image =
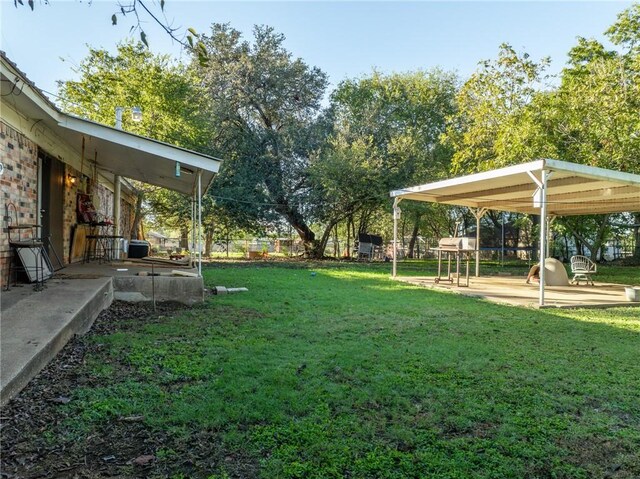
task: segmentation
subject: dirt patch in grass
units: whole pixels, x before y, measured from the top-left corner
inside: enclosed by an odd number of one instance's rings
[[[587,437],[581,439],[575,438],[565,439],[561,445],[569,451],[569,461],[578,464],[583,464],[589,473],[589,477],[598,477],[616,479],[637,479],[637,473],[640,468],[640,459],[637,454],[637,450],[621,447],[620,442],[601,437]]]
[[[162,321],[187,307],[178,303],[160,303],[155,312],[149,303],[135,303],[114,302],[111,307],[101,313],[88,334],[71,340],[52,362],[31,381],[27,387],[2,410],[0,449],[2,478],[51,478],[66,477],[89,478],[112,477],[167,477],[181,474],[185,477],[207,477],[217,470],[226,470],[233,477],[251,477],[257,475],[257,465],[253,459],[225,451],[221,446],[216,431],[200,431],[197,435],[171,434],[153,429],[146,425],[144,416],[120,417],[94,425],[92,430],[75,430],[69,420],[69,405],[75,400],[74,389],[79,388],[104,387],[104,379],[93,375],[83,366],[88,359],[100,357],[103,346],[95,337],[137,328],[144,324]],[[127,370],[118,371],[118,376],[127,375]],[[120,362],[118,368],[127,367]]]

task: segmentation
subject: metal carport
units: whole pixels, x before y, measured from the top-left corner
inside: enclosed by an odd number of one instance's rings
[[[400,212],[399,203],[405,199],[469,207],[473,212],[477,221],[476,276],[479,276],[480,220],[487,210],[497,210],[540,215],[540,260],[542,265],[548,254],[548,217],[640,211],[640,175],[627,173],[551,159],[543,159],[527,163],[427,184],[390,191],[393,201],[394,229],[393,276],[396,277],[397,265],[396,251],[397,237],[397,222]],[[544,306],[545,273],[542,267],[540,277],[539,305]]]

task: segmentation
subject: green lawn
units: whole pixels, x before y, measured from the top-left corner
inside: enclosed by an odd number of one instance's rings
[[[143,426],[150,436],[163,438],[148,451],[158,458],[149,475],[181,477],[352,478],[640,478],[640,309],[537,311],[497,305],[470,298],[418,288],[389,280],[389,265],[254,263],[218,263],[204,270],[208,286],[248,287],[249,293],[212,297],[205,306],[150,322],[130,321],[122,332],[90,339],[105,345],[84,364],[102,386],[78,388],[72,402],[59,408],[64,414],[49,434],[49,441],[81,441],[92,434],[105,434],[117,418],[144,415]],[[610,279],[637,283],[637,268],[606,273]],[[404,274],[413,267],[404,263],[398,273]]]

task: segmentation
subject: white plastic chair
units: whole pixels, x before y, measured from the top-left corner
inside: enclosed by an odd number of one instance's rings
[[[358,247],[358,259],[361,259],[371,261],[373,256],[374,245],[371,243],[359,242]]]
[[[571,256],[571,271],[573,275],[572,283],[579,284],[581,280],[591,284],[593,287],[594,283],[591,276],[597,272],[597,264],[585,256],[579,255]]]

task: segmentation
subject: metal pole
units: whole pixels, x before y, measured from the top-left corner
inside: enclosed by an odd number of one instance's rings
[[[202,187],[201,183],[202,171],[199,171],[198,174],[198,272],[199,276],[202,276]]]
[[[192,197],[191,208],[191,239],[189,248],[192,265],[195,260],[195,251],[194,253],[195,245],[195,211],[196,197],[195,199],[196,192],[194,188],[194,193]]]
[[[481,217],[478,210],[478,214],[476,214],[476,255],[475,276],[479,278],[480,270],[480,229]]]
[[[113,236],[119,236],[120,232],[120,228],[121,210],[120,206],[121,200],[121,175],[114,175],[114,187],[113,210]]]
[[[125,108],[121,107],[116,107],[115,110],[116,117],[115,128],[121,130],[122,128],[122,114]]]
[[[486,212],[486,208],[478,208],[474,214],[476,218],[476,261],[475,276],[479,278],[480,272],[480,231],[481,219]]]
[[[544,307],[545,281],[545,266],[547,235],[547,203],[546,199],[547,187],[547,181],[548,179],[546,170],[542,170],[541,176],[540,197],[541,206],[540,213],[540,250],[539,254],[540,260],[540,269],[539,276],[540,280],[539,291],[539,305]]]
[[[394,231],[393,242],[393,254],[392,277],[396,278],[397,273],[397,235],[398,219],[399,207],[398,209],[399,200],[397,197],[394,201],[393,210]]]
[[[505,238],[504,217],[504,212],[502,212],[501,221],[501,266],[504,266],[505,242]]]

